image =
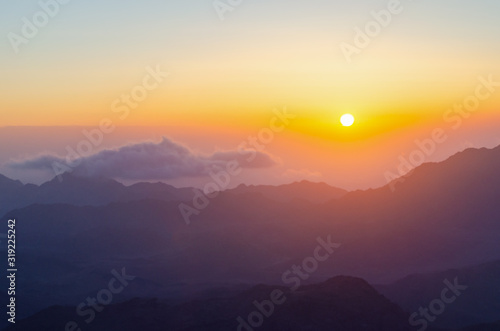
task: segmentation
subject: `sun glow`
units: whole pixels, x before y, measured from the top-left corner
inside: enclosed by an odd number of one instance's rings
[[[354,116],[350,114],[344,114],[341,118],[340,120],[342,125],[346,127],[352,126],[354,124],[355,120]]]

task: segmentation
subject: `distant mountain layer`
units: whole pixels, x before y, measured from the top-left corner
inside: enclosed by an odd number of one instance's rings
[[[191,201],[195,195],[192,188],[177,188],[160,182],[156,183],[138,183],[126,186],[112,179],[103,178],[81,177],[68,173],[56,178],[39,186],[31,184],[24,185],[20,182],[0,175],[0,216],[13,209],[25,207],[35,203],[42,204],[49,204],[62,203],[80,206],[90,205],[95,206],[105,205],[112,202],[122,202],[137,201],[147,199],[155,199],[165,201]],[[232,194],[243,194],[247,193],[259,194],[273,200],[290,202],[297,199],[318,203],[342,197],[347,191],[329,186],[323,183],[313,183],[305,181],[281,186],[248,186],[242,185],[237,188],[225,191]]]
[[[161,183],[140,183],[130,186],[126,186],[112,179],[98,178],[84,178],[67,173],[60,176],[62,180],[57,177],[50,181],[39,186],[31,184],[23,185],[21,182],[12,180],[4,176],[0,175],[0,216],[12,209],[24,207],[37,203],[41,204],[64,203],[80,206],[87,205],[105,205],[111,202],[122,201],[120,202],[135,201],[145,199],[155,199],[169,201],[186,201],[192,199],[193,194],[191,189],[185,188],[179,189],[169,185]]]
[[[305,330],[324,331],[385,331],[414,331],[421,328],[410,325],[409,313],[390,301],[362,279],[343,276],[337,276],[322,283],[302,286],[295,290],[280,286],[257,285],[248,290],[229,295],[224,291],[214,290],[207,299],[204,295],[186,303],[178,304],[170,304],[160,299],[137,298],[117,303],[112,303],[122,299],[118,293],[109,305],[98,304],[97,310],[88,306],[79,308],[70,306],[52,306],[24,319],[17,319],[16,326],[4,327],[4,331],[24,330],[31,331],[73,330],[77,326],[83,330],[108,331],[164,330],[175,331],[191,330],[208,331],[240,330],[244,331],[259,330],[277,330],[300,331]],[[442,326],[441,320],[448,320],[448,324],[454,324],[453,318],[461,319],[457,313],[450,314],[444,313],[426,325],[425,330],[432,331],[500,331],[500,321],[476,324],[463,328],[458,327]],[[492,303],[498,303],[498,296],[489,302],[476,295],[461,300],[474,300],[465,306],[457,301],[447,305],[447,309],[465,312],[464,307],[478,305],[476,311]],[[451,279],[458,273],[460,278],[465,272],[474,270],[478,271],[485,266],[462,270],[451,270],[440,275]],[[399,297],[404,297],[406,292],[411,299],[411,292],[421,290],[417,288],[407,288],[401,284]],[[431,279],[437,275],[413,276],[396,283],[400,284],[416,277]],[[481,274],[487,278],[493,277],[488,266],[485,274]],[[471,284],[468,279],[464,277],[464,283]],[[494,289],[492,295],[499,294]],[[441,286],[435,287],[441,292]],[[428,300],[424,306],[433,301]],[[453,309],[456,304],[459,309]],[[86,318],[91,318],[87,324]]]
[[[35,195],[36,199],[59,199],[67,204],[32,204],[7,213],[4,218],[16,218],[18,258],[24,269],[19,281],[19,300],[32,304],[31,313],[54,304],[76,304],[90,293],[101,288],[108,279],[110,270],[125,267],[139,279],[124,293],[124,297],[157,295],[162,298],[181,297],[192,289],[201,290],[220,285],[254,284],[258,283],[273,284],[280,283],[284,273],[294,265],[301,266],[315,251],[318,238],[341,244],[327,260],[321,262],[303,283],[323,281],[334,275],[347,274],[365,279],[371,283],[390,283],[409,275],[471,266],[500,259],[500,205],[498,201],[500,194],[500,147],[495,149],[467,150],[441,163],[427,164],[418,168],[392,191],[389,186],[373,190],[350,192],[337,199],[316,203],[297,196],[290,201],[285,192],[270,196],[267,187],[258,192],[249,192],[242,188],[223,192],[193,216],[191,224],[187,225],[179,210],[179,200],[191,205],[192,191],[181,197],[142,199],[121,201],[122,196],[109,187],[118,187],[117,192],[123,192],[123,186],[117,182],[101,179],[69,178],[61,183],[53,181],[38,187],[0,178],[0,185],[9,185],[14,193],[16,189],[32,192],[53,192],[54,196]],[[163,184],[140,184],[133,189],[137,197],[159,194],[164,197],[169,190]],[[409,310],[427,300],[434,292],[434,288],[420,290],[428,296],[400,298],[386,293]],[[486,308],[482,312],[470,311],[462,314],[464,326],[470,322],[496,316]],[[471,286],[467,292],[478,296],[470,302],[496,300],[480,286]],[[412,293],[409,282],[393,292]],[[483,278],[490,270],[496,278],[493,268],[480,271]],[[98,204],[94,206],[80,206],[90,202]],[[102,203],[117,198],[118,202]]]
[[[484,323],[468,327],[460,330],[461,331],[500,331],[500,321],[496,321],[498,322],[490,323]]]
[[[234,189],[226,191],[227,192],[235,194],[244,194],[255,193],[260,194],[267,198],[278,201],[285,202],[290,202],[297,199],[300,199],[315,203],[323,203],[332,200],[338,199],[348,193],[348,191],[338,188],[330,186],[324,183],[314,183],[306,181],[279,186],[261,185],[253,186],[241,185]]]
[[[75,307],[52,307],[24,320],[18,321],[15,326],[4,330],[44,331],[65,330],[67,322],[74,321],[84,330],[103,331],[125,331],[186,330],[209,331],[239,330],[248,331],[254,330],[321,331],[410,331],[407,314],[376,291],[363,280],[349,277],[337,277],[320,284],[301,287],[295,293],[285,287],[260,285],[231,298],[226,298],[203,300],[172,306],[156,300],[135,299],[130,301],[105,307],[103,311],[96,314],[94,319],[88,326],[83,318],[77,315]]]
[[[489,263],[461,269],[451,269],[444,272],[411,275],[390,285],[376,286],[377,290],[409,312],[417,312],[420,307],[427,308],[433,300],[441,298],[443,289],[447,287],[445,281],[455,284],[455,279],[460,287],[465,287],[451,304],[447,305],[445,311],[435,320],[434,325],[438,326],[457,327],[476,324],[487,321],[493,322],[500,319],[500,261]],[[447,297],[453,297],[452,293]]]

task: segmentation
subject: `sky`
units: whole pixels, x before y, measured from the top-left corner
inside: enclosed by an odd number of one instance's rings
[[[44,156],[64,158],[68,146],[75,149],[86,136],[81,132],[92,130],[104,121],[116,128],[95,145],[90,154],[150,143],[165,148],[164,138],[189,152],[189,157],[180,163],[196,160],[198,167],[219,152],[234,153],[240,144],[268,127],[276,111],[285,109],[295,116],[260,152],[262,157],[274,160],[266,166],[248,168],[231,183],[280,183],[304,179],[319,181],[350,189],[376,187],[385,184],[388,171],[396,174],[402,157],[409,158],[420,145],[415,142],[432,138],[434,130],[442,130],[447,138],[425,155],[424,162],[440,161],[467,147],[492,147],[499,144],[500,65],[499,22],[500,3],[494,0],[344,1],[244,0],[230,8],[227,1],[198,0],[180,1],[69,1],[61,5],[56,0],[0,2],[0,52],[2,95],[0,99],[0,172],[24,181],[40,183],[54,175],[36,160]],[[129,178],[125,175],[121,180],[163,180],[180,186],[201,184],[209,178],[205,172],[152,177],[150,169],[144,169],[144,178]],[[343,128],[338,119],[345,113],[352,113],[356,118],[355,126]],[[371,36],[359,37],[357,31],[372,26]],[[358,49],[346,58],[345,47]],[[25,25],[39,22],[34,31]],[[126,98],[135,92],[138,102]],[[159,149],[164,157],[173,151]],[[481,98],[473,102],[479,88]],[[376,23],[374,11],[383,24]],[[162,162],[152,157],[148,163]],[[457,112],[460,107],[474,110]]]

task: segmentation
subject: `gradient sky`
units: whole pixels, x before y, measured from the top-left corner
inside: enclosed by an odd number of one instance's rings
[[[114,147],[140,140],[157,140],[167,136],[201,152],[210,153],[218,148],[233,149],[250,134],[266,126],[274,108],[285,106],[298,117],[267,150],[281,159],[280,165],[266,175],[243,176],[240,181],[282,182],[285,174],[313,174],[305,176],[350,188],[382,185],[384,169],[396,168],[399,155],[409,154],[414,148],[414,139],[424,139],[438,126],[449,131],[451,138],[425,161],[440,160],[468,146],[495,146],[498,142],[500,91],[483,102],[471,118],[466,119],[459,130],[450,131],[450,125],[442,120],[446,110],[474,93],[479,76],[500,78],[500,24],[498,20],[500,2],[493,0],[400,1],[404,10],[349,64],[339,48],[342,42],[352,43],[356,26],[362,27],[372,19],[369,12],[386,8],[389,1],[326,1],[260,0],[244,1],[221,21],[210,0],[168,1],[71,1],[67,4],[16,54],[7,37],[10,32],[21,34],[22,17],[31,18],[40,8],[38,1],[0,2],[0,61],[2,68],[1,126],[96,126],[102,118],[111,118],[119,127],[144,126],[138,135],[129,128],[114,134],[100,148]],[[159,66],[171,75],[123,121],[111,110],[112,102],[141,82],[147,66]],[[64,149],[52,138],[24,129],[23,135],[44,142],[37,150],[11,138],[20,134],[3,128],[0,135],[12,141],[12,147],[0,149],[0,161],[6,162],[11,158],[26,158],[45,152],[61,154]],[[339,126],[338,118],[347,111],[357,117],[356,125],[348,130]],[[53,129],[52,134],[72,141],[69,133],[65,136]]]

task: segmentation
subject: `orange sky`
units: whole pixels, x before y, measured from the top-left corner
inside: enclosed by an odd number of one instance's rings
[[[22,126],[94,127],[105,118],[118,128],[99,148],[114,147],[143,140],[158,140],[165,136],[185,143],[187,147],[209,153],[217,149],[233,149],[248,136],[268,126],[274,108],[284,107],[297,116],[265,150],[282,160],[280,166],[262,172],[254,171],[241,177],[240,181],[281,182],[303,178],[322,180],[348,188],[377,186],[383,184],[385,170],[397,168],[399,155],[410,155],[415,148],[415,139],[427,139],[436,128],[442,128],[450,137],[426,161],[440,160],[470,145],[480,147],[498,144],[500,87],[481,89],[481,95],[489,94],[471,112],[447,113],[450,109],[476,95],[481,78],[500,82],[498,35],[498,2],[486,0],[476,2],[404,3],[404,10],[351,61],[347,61],[339,46],[343,43],[354,43],[356,27],[362,27],[373,18],[369,12],[384,10],[386,2],[353,1],[348,3],[318,2],[314,7],[298,1],[247,4],[236,9],[227,20],[221,21],[212,7],[199,0],[188,5],[181,3],[158,3],[148,7],[114,1],[107,3],[73,4],[64,8],[53,21],[17,52],[12,51],[8,38],[4,40],[7,51],[0,55],[3,85],[0,101],[1,127]],[[82,130],[54,129],[37,137],[34,130],[23,129],[18,132],[0,128],[4,141],[11,141],[13,145],[0,152],[0,160],[5,163],[11,158],[28,158],[41,153],[65,153],[58,139],[64,138],[64,145],[78,143]],[[21,33],[22,17],[41,9],[34,3],[10,3],[9,14],[1,13],[4,34]],[[352,128],[340,127],[339,118],[345,112],[355,114],[356,122]]]

